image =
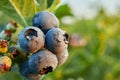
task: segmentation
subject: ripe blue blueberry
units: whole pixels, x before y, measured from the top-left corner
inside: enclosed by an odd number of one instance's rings
[[[35,27],[26,27],[20,34],[18,38],[18,43],[20,46],[24,51],[33,53],[38,51],[39,50],[44,47],[44,42],[45,42],[44,38],[44,34],[43,33],[39,28]]]
[[[28,61],[24,61],[21,66],[20,68],[20,72],[22,76],[26,79],[31,80],[38,80],[42,79],[44,75],[36,74],[32,73],[30,69],[29,68]]]
[[[45,44],[46,48],[54,53],[61,53],[65,50],[67,49],[68,45],[68,34],[66,32],[59,28],[53,28],[47,32],[46,35],[45,40]]]
[[[67,60],[68,56],[68,49],[67,51],[68,43],[68,35],[69,34],[65,33],[66,32],[58,28],[53,28],[47,32],[46,35],[45,41],[46,45],[45,45],[47,49],[53,52],[56,56],[58,60],[58,65],[61,65]]]
[[[50,29],[54,27],[59,27],[59,22],[56,16],[52,13],[44,11],[42,11],[40,12],[34,16],[32,21],[32,25],[38,27],[46,34],[46,32]]]
[[[51,52],[45,49],[43,49],[35,53],[31,56],[29,60],[29,65],[30,69],[33,73],[42,74],[40,75],[47,74],[49,72],[51,72],[56,68],[58,63],[56,55],[55,55]]]
[[[29,68],[28,61],[25,61],[25,63],[24,61],[20,67],[20,72],[23,77],[27,78],[27,75],[31,73],[32,73]]]

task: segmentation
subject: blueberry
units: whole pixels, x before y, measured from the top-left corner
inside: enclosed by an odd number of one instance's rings
[[[50,29],[54,27],[59,27],[59,22],[56,16],[52,13],[44,11],[42,11],[38,13],[33,17],[32,24],[32,25],[38,27],[46,34],[46,32]]]
[[[24,61],[20,67],[20,72],[23,77],[27,78],[27,75],[32,73],[29,68],[28,61],[25,61],[25,63]]]
[[[37,80],[42,79],[44,75],[36,74],[32,73],[30,69],[29,68],[28,61],[24,61],[21,66],[20,68],[20,72],[23,77],[29,80]]]
[[[67,49],[68,45],[68,35],[69,34],[65,33],[66,32],[61,29],[57,28],[53,28],[47,32],[46,35],[45,40],[45,44],[46,48],[56,54],[57,53],[61,53],[65,50]]]
[[[31,70],[33,73],[37,73],[42,74],[40,75],[47,74],[49,72],[51,72],[56,68],[58,63],[57,58],[53,53],[45,49],[43,49],[35,53],[30,57],[29,62],[29,66]]]
[[[57,57],[58,61],[58,65],[61,65],[67,60],[68,56],[68,49],[67,51],[68,43],[68,34],[66,33],[62,30],[58,28],[53,28],[47,32],[45,40],[46,46],[47,49],[54,53]]]
[[[39,50],[44,47],[44,42],[45,42],[44,38],[44,34],[43,33],[39,28],[35,27],[26,27],[20,34],[18,38],[18,43],[20,46],[24,51],[33,53],[38,51]]]

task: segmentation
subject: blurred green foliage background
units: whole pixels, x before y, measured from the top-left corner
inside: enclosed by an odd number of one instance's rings
[[[114,15],[110,15],[106,13],[106,9],[105,9],[101,6],[97,8],[98,10],[97,14],[94,18],[90,19],[82,18],[80,19],[76,18],[72,12],[72,8],[67,4],[62,4],[64,5],[60,5],[54,12],[55,15],[59,18],[60,22],[60,27],[63,29],[67,31],[70,36],[70,40],[69,38],[70,43],[68,48],[69,50],[69,57],[66,63],[63,65],[59,67],[53,72],[46,75],[45,76],[43,79],[44,80],[120,80],[120,12],[119,12]],[[15,64],[12,68],[10,72],[7,73],[0,76],[0,80],[23,80],[23,78],[20,74],[19,71],[17,64]],[[2,31],[2,26],[7,24],[11,19],[9,16],[0,12],[0,28]],[[68,18],[71,22],[69,23],[65,23],[65,19]]]

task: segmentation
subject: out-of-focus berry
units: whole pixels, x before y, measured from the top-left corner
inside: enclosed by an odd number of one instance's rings
[[[52,13],[44,11],[42,11],[40,12],[34,16],[32,22],[33,26],[38,27],[46,34],[48,30],[54,27],[59,27],[59,22],[56,16]]]
[[[37,73],[42,74],[40,75],[47,74],[49,72],[51,72],[56,68],[58,63],[57,58],[53,53],[45,49],[41,50],[32,55],[29,60],[29,65],[30,69],[33,73]]]
[[[1,58],[0,56],[0,70],[3,74],[4,73],[10,70],[12,62],[10,58],[6,56],[2,56]]]
[[[6,53],[8,50],[8,42],[6,40],[0,39],[0,53]]]
[[[13,58],[13,59],[19,55],[19,50],[15,47],[13,46],[9,48],[9,53],[11,58]]]
[[[12,35],[12,31],[10,30],[5,29],[0,33],[0,37],[1,39],[10,40]]]
[[[6,25],[6,29],[12,31],[12,33],[16,32],[17,27],[18,27],[16,22],[12,21],[11,21]]]
[[[38,51],[39,50],[44,47],[44,42],[45,42],[44,38],[44,34],[43,33],[39,28],[35,27],[26,27],[20,34],[18,38],[18,42],[20,46],[24,51],[33,53]]]
[[[87,40],[83,38],[81,38],[77,33],[76,35],[75,33],[71,35],[70,38],[70,46],[75,47],[85,47],[87,44]]]

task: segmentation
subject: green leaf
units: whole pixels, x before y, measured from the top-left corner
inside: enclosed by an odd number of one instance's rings
[[[73,16],[72,12],[71,14],[71,9],[67,4],[63,4],[65,5],[62,5],[58,8],[57,9],[54,13],[55,13],[55,15],[59,18],[61,18],[65,16]]]
[[[48,10],[51,12],[54,12],[56,8],[61,1],[62,0],[54,0],[53,4],[51,6]]]
[[[47,8],[48,8],[53,4],[54,0],[47,0]]]
[[[47,7],[47,0],[34,0],[34,1],[36,5],[36,6],[40,7],[41,10],[45,10]]]
[[[23,26],[27,26],[31,24],[32,17],[37,13],[42,10],[46,10],[47,6],[47,1],[45,0],[1,0],[0,3],[0,11],[14,20]]]
[[[0,26],[2,24],[6,25],[5,24],[9,23],[10,19],[9,17],[4,14],[0,11]]]

